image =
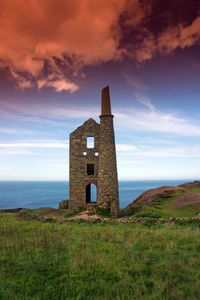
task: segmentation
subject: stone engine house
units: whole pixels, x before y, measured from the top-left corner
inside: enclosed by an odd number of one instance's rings
[[[70,134],[70,160],[69,193],[69,208],[71,212],[74,212],[92,205],[93,206],[97,206],[102,209],[110,211],[112,215],[117,215],[119,210],[118,182],[115,145],[113,122],[113,116],[111,112],[109,85],[102,90],[100,124],[91,118],[84,122],[85,123]],[[91,202],[91,189],[92,185],[96,185],[96,202]]]

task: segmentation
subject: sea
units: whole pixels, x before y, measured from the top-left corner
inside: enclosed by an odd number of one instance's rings
[[[65,181],[0,181],[0,209],[22,208],[26,208],[35,209],[41,207],[49,207],[58,208],[59,202],[66,199],[69,199],[69,182]],[[135,200],[139,195],[145,191],[162,186],[168,185],[169,186],[173,186],[181,184],[185,182],[190,182],[194,180],[184,179],[186,180],[159,180],[123,181],[119,181],[119,191],[120,207],[123,208]],[[92,201],[94,201],[96,192],[92,187],[91,191],[91,195]]]

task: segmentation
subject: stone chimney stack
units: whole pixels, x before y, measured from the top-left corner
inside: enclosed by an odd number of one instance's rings
[[[103,209],[110,210],[112,215],[117,215],[119,211],[118,181],[116,157],[115,142],[113,123],[113,116],[111,113],[110,95],[109,90],[109,86],[107,86],[102,90],[101,111],[100,119],[99,152],[99,160],[98,183],[98,206]]]
[[[110,99],[109,86],[106,86],[102,91],[101,107],[101,115],[111,115],[111,110]]]

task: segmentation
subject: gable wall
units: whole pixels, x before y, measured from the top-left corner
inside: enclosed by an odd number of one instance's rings
[[[97,186],[98,173],[99,163],[99,156],[95,156],[95,152],[99,152],[99,131],[100,125],[93,120],[94,119],[89,119],[81,126],[77,128],[74,132],[70,134],[70,174],[69,178],[70,182],[70,199],[69,206],[71,211],[75,211],[86,207],[86,187],[89,183],[93,183]],[[87,136],[93,136],[95,144],[94,143],[94,148],[87,148]],[[87,175],[87,164],[94,164],[94,175]],[[88,155],[83,155],[84,150]]]

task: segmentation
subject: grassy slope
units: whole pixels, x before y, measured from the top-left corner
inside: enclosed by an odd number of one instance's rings
[[[171,216],[178,217],[182,217],[197,216],[200,212],[200,203],[196,204],[188,205],[184,207],[178,207],[173,204],[173,202],[177,197],[182,195],[200,193],[200,188],[194,188],[183,191],[175,191],[174,194],[168,197],[167,196],[158,198],[154,201],[154,207],[146,205],[135,205],[134,207],[134,202],[132,207],[130,208],[134,211],[135,210],[134,216],[137,217],[145,216],[149,217],[168,218],[173,217]]]
[[[171,299],[191,299],[200,299],[200,262],[199,258],[200,248],[200,235],[197,224],[177,226],[173,224],[158,224],[150,228],[145,224],[79,224],[71,223],[63,224],[43,223],[35,221],[27,221],[20,219],[14,214],[6,214],[0,213],[0,299],[84,299]]]

